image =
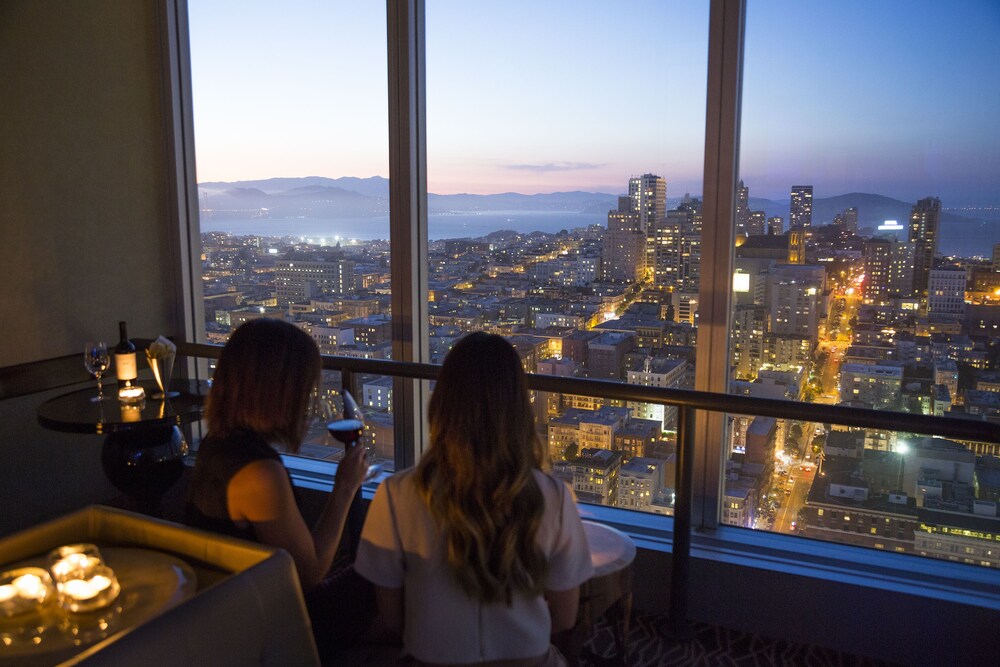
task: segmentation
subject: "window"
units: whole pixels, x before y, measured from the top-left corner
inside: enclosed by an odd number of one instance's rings
[[[427,0],[425,39],[415,49],[427,66],[413,98],[426,100],[426,135],[415,139],[428,169],[408,174],[406,185],[427,190],[428,230],[426,313],[405,311],[427,334],[430,361],[441,361],[454,337],[479,328],[509,336],[532,372],[610,378],[652,386],[683,387],[929,414],[996,414],[996,402],[986,397],[997,362],[995,259],[971,257],[995,245],[998,163],[997,71],[979,68],[1000,58],[975,6],[931,5],[921,14],[858,2],[834,5],[750,2],[747,10],[739,179],[700,182],[706,166],[721,158],[703,153],[705,131],[725,103],[706,104],[708,3],[559,4],[539,9],[534,2],[495,5]],[[258,232],[313,222],[335,202],[314,197],[305,218],[283,217],[284,194],[225,186],[279,177],[388,175],[385,14],[366,5],[346,13],[318,2],[270,17],[189,0],[208,339],[220,339],[238,318],[281,312],[304,323],[324,309],[342,314],[310,325],[331,351],[378,348],[392,252],[417,244],[416,231],[389,239],[384,178],[338,181],[363,208],[277,242]],[[883,548],[850,528],[846,517],[888,512],[883,533],[914,548],[915,526],[950,529],[933,505],[960,502],[977,457],[997,451],[990,445],[948,444],[901,432],[869,431],[735,415],[698,422],[699,460],[710,468],[697,481],[702,525],[731,524],[809,538],[843,539]],[[669,512],[676,416],[667,407],[540,392],[534,398],[541,434],[566,478],[595,488],[593,469],[630,508]],[[373,412],[393,413],[400,402],[382,378],[355,378],[359,401]],[[916,495],[921,469],[936,456],[952,457],[956,476]],[[332,259],[315,266],[286,254],[299,249],[328,252]],[[591,450],[619,454],[596,468],[583,454]],[[926,35],[945,25],[964,47]],[[816,37],[817,26],[839,26],[837,40]],[[267,173],[250,173],[253,159],[267,153]],[[714,216],[731,193],[736,215]],[[362,299],[334,298],[349,284]],[[715,305],[732,288],[723,313]],[[262,106],[268,118],[248,120]],[[612,494],[593,500],[615,505]]]
[[[971,314],[998,311],[992,297],[971,279],[996,270],[987,254],[1000,240],[993,202],[1000,200],[1000,132],[988,109],[999,100],[1000,75],[986,64],[1000,55],[988,26],[996,24],[986,4],[908,6],[900,3],[811,3],[750,1],[747,5],[736,211],[732,222],[735,245],[730,319],[731,391],[741,394],[923,414],[969,413],[976,396],[975,380],[983,366],[971,349],[996,363],[1000,340]],[[735,484],[750,486],[761,499],[783,484],[780,471],[815,462],[816,474],[799,478],[805,492],[791,497],[785,512],[803,518],[797,532],[764,501],[738,525],[859,544],[850,527],[851,515],[873,510],[890,512],[899,551],[913,551],[915,522],[943,529],[975,519],[971,489],[986,446],[930,438],[918,433],[866,431],[833,425],[814,431],[813,424],[734,415],[729,417],[725,493]],[[809,529],[831,502],[846,509],[842,533]]]
[[[427,176],[429,223],[429,337],[432,362],[440,362],[457,336],[480,329],[504,335],[519,350],[527,372],[615,380],[650,386],[693,388],[698,303],[708,6],[700,2],[668,3],[641,1],[596,4],[513,2],[488,5],[448,0],[427,0]],[[607,452],[608,494],[584,500],[660,513],[672,513],[677,409],[652,404],[612,402],[598,397],[541,392],[535,396],[539,437],[548,444],[556,474],[574,484],[573,466]],[[641,480],[651,486],[637,497],[626,490]]]
[[[312,335],[322,353],[380,359],[391,357],[389,204],[386,67],[386,20],[384,4],[358,3],[348,11],[342,4],[299,0],[289,3],[228,3],[188,0],[192,83],[206,340],[223,343],[240,323],[260,316],[289,320]],[[352,391],[366,418],[365,438],[377,459],[391,467],[394,452],[391,389],[382,377],[356,377]],[[343,450],[317,421],[299,452],[304,457],[336,461]],[[340,400],[341,374],[324,370],[320,396]]]

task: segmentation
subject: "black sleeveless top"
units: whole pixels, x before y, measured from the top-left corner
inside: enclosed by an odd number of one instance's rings
[[[229,517],[227,494],[229,482],[240,470],[251,463],[262,460],[281,460],[279,454],[260,436],[250,431],[240,431],[226,438],[215,438],[209,435],[200,444],[195,463],[188,502],[185,511],[185,522],[193,527],[252,541],[258,541],[252,525],[240,526]]]

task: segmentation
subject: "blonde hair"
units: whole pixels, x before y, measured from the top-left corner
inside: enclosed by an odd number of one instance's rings
[[[544,509],[544,498],[533,473],[544,466],[546,453],[535,432],[535,425],[520,357],[510,344],[499,336],[475,332],[461,339],[446,357],[429,404],[431,446],[416,469],[416,485],[446,539],[448,564],[465,593],[484,602],[511,602],[514,591],[536,596],[544,592],[549,563],[535,542]]]

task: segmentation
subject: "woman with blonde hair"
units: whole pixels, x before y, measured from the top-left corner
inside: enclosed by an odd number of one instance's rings
[[[364,447],[349,448],[338,466],[333,490],[315,525],[310,529],[300,511],[291,480],[278,451],[297,452],[306,432],[313,393],[320,379],[321,363],[318,347],[308,334],[284,321],[264,318],[245,322],[232,335],[221,353],[206,404],[207,433],[200,444],[194,468],[185,521],[196,527],[285,549],[293,558],[306,599],[321,655],[327,659],[367,626],[374,614],[370,586],[350,570],[327,579],[340,542],[350,506],[368,468]]]
[[[507,341],[496,335],[473,333],[460,340],[446,357],[429,404],[430,446],[417,467],[398,473],[381,484],[369,509],[358,553],[357,572],[375,584],[378,610],[385,626],[401,635],[405,650],[420,665],[496,664],[511,667],[563,664],[563,659],[550,644],[552,634],[571,628],[576,620],[580,585],[592,575],[590,553],[570,488],[545,472],[546,452],[538,439],[520,357]]]

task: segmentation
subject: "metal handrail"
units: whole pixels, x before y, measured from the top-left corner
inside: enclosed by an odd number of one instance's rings
[[[978,420],[917,414],[734,395],[691,390],[650,387],[614,381],[543,375],[528,373],[527,380],[529,388],[534,390],[603,397],[614,400],[639,401],[716,412],[761,416],[897,431],[904,431],[960,439],[1000,444],[1000,431],[995,424]],[[323,369],[426,380],[435,380],[442,367],[432,364],[324,355],[322,361]],[[195,357],[218,359],[222,345],[178,343],[178,354]]]

